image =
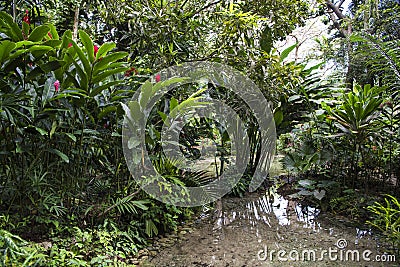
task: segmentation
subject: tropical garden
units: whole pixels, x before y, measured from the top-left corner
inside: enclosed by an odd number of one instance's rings
[[[154,91],[172,82],[158,73],[163,69],[185,63],[205,61],[228,65],[251,79],[271,104],[277,134],[276,153],[282,155],[285,182],[281,189],[287,196],[335,215],[342,215],[360,224],[367,224],[388,242],[387,249],[398,255],[400,246],[400,145],[400,104],[398,91],[400,87],[400,3],[396,0],[307,1],[303,0],[255,1],[218,0],[214,1],[160,0],[65,1],[12,0],[0,2],[0,259],[2,266],[133,266],[131,259],[155,237],[174,231],[181,224],[195,217],[203,207],[184,207],[162,203],[146,193],[132,176],[124,156],[122,142],[124,119],[127,113],[140,113],[130,101],[138,89],[144,86]],[[194,186],[206,184],[216,178],[204,169],[188,172],[179,168],[179,163],[165,157],[162,151],[160,134],[167,115],[197,104],[205,96],[225,100],[243,119],[250,145],[250,159],[243,175],[227,196],[245,196],[260,158],[261,136],[255,117],[237,95],[216,84],[205,84],[201,90],[196,86],[190,85],[171,91],[152,110],[153,115],[146,125],[146,147],[154,167],[168,181],[179,185]],[[188,158],[199,158],[201,140],[209,140],[217,146],[214,156],[216,177],[222,174],[230,152],[230,138],[219,124],[207,118],[200,118],[185,125],[180,134],[179,146]],[[296,56],[303,43],[296,41],[282,48],[279,44],[312,19],[318,19],[327,29],[326,35],[315,37],[315,44],[308,55],[300,59]]]

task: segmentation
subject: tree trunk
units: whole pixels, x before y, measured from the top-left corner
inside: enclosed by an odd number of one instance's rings
[[[346,87],[352,90],[353,84],[353,79],[352,60],[352,56],[353,48],[352,43],[347,39],[352,33],[352,25],[349,17],[345,16],[342,11],[342,6],[346,0],[342,0],[335,4],[332,1],[328,0],[326,2],[326,6],[328,10],[328,14],[332,22],[334,27],[338,30],[341,37],[346,39],[347,45],[347,58],[345,61],[347,65],[346,78]],[[347,27],[343,27],[343,22],[347,22]]]
[[[353,87],[354,79],[352,63],[352,60],[353,46],[350,40],[346,39],[347,45],[347,58],[348,60],[347,65],[346,80],[346,84],[347,88],[352,89]],[[352,28],[350,23],[349,23],[347,31],[347,34],[350,35],[352,34]]]
[[[78,34],[79,20],[79,14],[80,8],[78,4],[77,5],[75,11],[74,21],[73,28],[73,40],[76,41],[77,39]]]
[[[11,9],[12,8],[13,20],[15,23],[16,19],[16,12],[17,14],[16,9],[16,0],[14,0],[12,1],[12,5]]]

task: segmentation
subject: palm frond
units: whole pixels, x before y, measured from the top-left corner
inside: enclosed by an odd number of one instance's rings
[[[358,54],[360,54],[367,59],[367,63],[370,68],[371,72],[377,76],[382,79],[384,84],[392,88],[390,93],[394,93],[396,88],[400,87],[400,40],[385,41],[381,41],[384,39],[379,39],[370,35],[367,35],[362,39],[361,48],[363,48],[358,50]]]
[[[138,212],[137,207],[141,210],[147,210],[148,208],[147,204],[151,203],[150,202],[150,201],[145,199],[143,200],[134,200],[134,197],[141,191],[139,190],[129,195],[122,198],[118,197],[114,200],[115,199],[111,199],[111,201],[112,205],[107,208],[102,212],[101,212],[99,216],[102,216],[106,214],[112,210],[116,209],[119,213],[124,214],[122,213],[131,214],[137,214]]]

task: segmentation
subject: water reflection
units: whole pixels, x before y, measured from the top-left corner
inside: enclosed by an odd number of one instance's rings
[[[252,227],[256,227],[260,222],[272,228],[275,222],[271,222],[271,217],[274,216],[280,226],[287,226],[293,223],[301,224],[305,228],[310,228],[317,231],[320,229],[320,225],[315,220],[320,213],[320,210],[316,208],[308,206],[304,206],[292,200],[287,199],[278,194],[275,187],[271,187],[268,191],[256,198],[247,198],[245,203],[240,203],[240,198],[235,204],[234,200],[230,199],[223,200],[222,203],[217,204],[216,211],[217,216],[214,229],[219,229],[223,226],[229,225],[235,221],[240,220],[246,220]]]
[[[360,239],[364,238],[368,238],[366,239],[373,237],[372,232],[372,230],[371,229],[365,230],[358,228],[356,228],[356,232],[355,245],[358,245]]]

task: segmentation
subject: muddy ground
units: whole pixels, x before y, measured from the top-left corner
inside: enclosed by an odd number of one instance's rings
[[[380,248],[376,237],[367,229],[358,229],[349,222],[342,218],[330,217],[320,214],[320,210],[309,207],[302,207],[294,201],[288,201],[271,189],[263,192],[250,194],[242,198],[225,198],[217,204],[216,209],[205,214],[192,225],[177,235],[176,241],[168,245],[140,265],[147,266],[174,266],[178,267],[199,266],[321,266],[399,266],[398,262],[393,262]],[[378,262],[379,257],[391,262]],[[163,242],[169,242],[164,237]]]

